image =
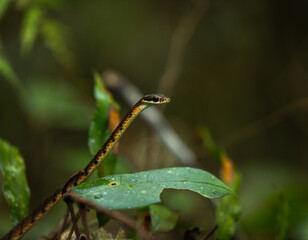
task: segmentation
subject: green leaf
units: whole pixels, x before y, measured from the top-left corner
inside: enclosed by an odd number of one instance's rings
[[[11,221],[13,225],[15,225],[26,216],[28,215],[29,207],[29,199],[30,193],[26,178],[25,165],[23,159],[20,155],[18,149],[7,142],[1,139],[0,140],[0,168],[2,175],[2,189],[4,196],[8,203],[10,208],[11,217]]]
[[[287,232],[289,225],[289,204],[288,200],[285,195],[281,192],[278,196],[278,209],[277,222],[278,234],[277,239],[282,240],[288,239],[287,238]]]
[[[236,195],[232,195],[221,199],[219,199],[216,210],[216,220],[218,227],[217,231],[216,232],[216,238],[226,240],[231,239],[233,238],[236,231],[236,224],[238,221],[240,216],[241,210],[241,206],[239,200],[239,199]],[[239,189],[239,187],[241,183],[241,177],[239,173],[235,172],[235,180],[232,185],[231,188],[235,193],[237,193]]]
[[[221,162],[221,158],[225,153],[225,151],[214,143],[214,141],[210,132],[207,128],[202,128],[201,127],[200,132],[202,139],[204,145],[214,159],[220,163]]]
[[[44,21],[42,21],[42,25],[41,32],[44,39],[45,46],[50,49],[57,60],[67,67],[71,67],[73,65],[73,61],[74,57],[72,52],[71,52],[67,46],[66,42],[67,30],[65,26],[60,22],[55,20],[49,19],[44,19]]]
[[[108,94],[98,73],[94,73],[95,86],[94,89],[94,94],[96,101],[96,109],[94,114],[93,119],[90,125],[89,132],[88,143],[90,151],[92,155],[96,154],[105,141],[109,136],[110,134],[108,130],[108,125],[109,107],[111,103],[118,111],[119,107],[118,104],[116,104]]]
[[[21,86],[20,81],[18,77],[11,66],[7,59],[3,56],[1,52],[0,53],[0,74],[6,79],[8,83],[10,83],[13,88],[16,89],[20,89]]]
[[[34,78],[29,81],[27,86],[25,86],[26,90],[24,93],[22,103],[25,110],[32,120],[43,127],[54,126],[72,129],[83,129],[87,128],[89,121],[87,114],[88,106],[81,101],[75,91],[75,89],[65,83],[43,78],[37,79]]]
[[[126,174],[109,176],[92,181],[84,183],[72,189],[73,192],[86,199],[91,200],[97,204],[109,209],[124,209],[137,208],[160,202],[160,195],[163,190],[167,188],[189,190],[196,192],[205,197],[212,198],[219,198],[231,194],[232,192],[226,185],[211,174],[200,169],[184,167],[178,167],[176,168],[170,168],[141,172],[133,174]]]
[[[39,25],[43,16],[43,11],[39,8],[35,6],[31,6],[26,12],[25,16],[23,20],[21,34],[21,48],[22,54],[27,54],[31,50],[36,37],[38,32]]]
[[[167,208],[163,206],[155,204],[154,204],[149,207],[149,210],[151,217],[152,228],[151,229],[153,233],[158,232],[167,232],[173,229],[176,225],[178,218],[178,216]]]
[[[108,215],[101,213],[97,211],[96,212],[96,217],[98,221],[98,226],[101,227],[108,223],[108,222],[110,219],[110,217]]]
[[[0,3],[0,21],[3,16],[5,11],[12,0],[1,0]]]

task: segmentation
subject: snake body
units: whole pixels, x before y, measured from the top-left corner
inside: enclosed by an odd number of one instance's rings
[[[170,98],[164,96],[160,94],[151,94],[145,96],[139,100],[125,116],[117,127],[105,143],[94,157],[84,169],[79,171],[70,177],[62,187],[55,191],[55,193],[45,200],[45,202],[31,214],[25,218],[15,226],[13,227],[11,231],[1,238],[3,240],[15,240],[19,239],[40,220],[43,216],[47,214],[49,210],[57,204],[62,198],[63,194],[67,193],[74,187],[80,184],[86,180],[96,169],[99,165],[106,157],[111,150],[134,119],[141,112],[148,107],[153,105],[166,103],[170,102]]]

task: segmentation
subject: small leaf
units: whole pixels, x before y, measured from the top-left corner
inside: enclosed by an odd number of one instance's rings
[[[176,225],[178,218],[178,216],[167,208],[163,206],[155,204],[154,204],[149,207],[151,217],[152,229],[151,229],[153,233],[158,232],[167,232],[173,229]]]
[[[39,79],[32,79],[25,88],[27,90],[24,92],[22,104],[26,111],[34,122],[38,123],[45,127],[52,126],[62,127],[70,129],[85,129],[88,125],[89,119],[87,115],[87,110],[88,106],[83,103],[78,97],[74,89],[63,82],[58,82],[53,80],[41,78]]]
[[[1,0],[0,3],[0,20],[1,22],[1,18],[3,17],[5,11],[12,0]]]
[[[11,217],[11,221],[13,225],[15,225],[26,216],[28,215],[29,207],[29,199],[30,193],[26,178],[25,165],[22,157],[21,157],[17,148],[12,146],[4,140],[0,139],[0,168],[2,175],[2,189],[4,196],[8,203],[10,208]]]
[[[40,8],[33,6],[31,6],[26,12],[25,16],[23,20],[21,34],[21,48],[22,54],[27,54],[31,50],[36,37],[38,32],[39,25],[43,16],[43,12]]]
[[[0,53],[0,75],[1,75],[6,79],[8,83],[10,83],[13,88],[16,89],[20,89],[21,86],[20,81],[18,77],[11,66],[7,59],[3,56],[1,52]]]
[[[88,144],[90,152],[93,156],[100,149],[103,144],[108,138],[119,122],[119,115],[117,109],[120,109],[117,105],[112,99],[110,95],[104,87],[102,79],[98,73],[94,73],[95,86],[94,87],[94,94],[96,101],[96,109],[89,129]],[[117,157],[115,154],[117,151],[117,144],[112,152],[108,154],[104,162],[104,168],[101,164],[98,169],[98,177],[101,177],[109,175],[114,174],[117,161]],[[103,226],[109,219],[108,217],[102,215],[102,214],[98,212],[96,213],[99,224],[99,226]]]
[[[216,210],[216,220],[218,227],[216,234],[217,239],[232,239],[236,231],[236,224],[239,218],[241,210],[241,206],[238,198],[235,194],[222,199],[219,199]],[[221,177],[224,183],[231,187],[234,193],[238,194],[241,182],[241,178],[240,173],[234,170],[234,169],[232,160],[228,157],[225,151],[220,147],[216,145],[208,129],[202,128],[200,132],[204,145],[215,160],[221,165],[220,167]]]
[[[74,58],[73,54],[69,49],[66,43],[67,29],[62,23],[55,20],[49,19],[44,19],[44,21],[42,21],[42,25],[41,32],[44,39],[45,46],[50,49],[53,54],[57,60],[67,67],[71,67],[73,64]]]
[[[109,137],[110,133],[108,130],[108,126],[109,108],[111,104],[117,111],[120,107],[114,102],[108,92],[106,91],[102,81],[99,74],[95,72],[94,76],[95,84],[94,90],[94,94],[96,101],[96,109],[94,114],[93,119],[90,125],[88,141],[89,148],[92,155],[96,154],[107,138]]]
[[[200,134],[204,145],[214,159],[220,163],[221,161],[221,156],[226,154],[225,153],[224,150],[215,144],[210,132],[207,128],[201,128],[200,130]]]
[[[216,234],[217,239],[232,239],[236,231],[236,224],[238,221],[240,216],[241,210],[241,206],[238,197],[234,195],[233,195],[220,199],[219,199],[216,210],[216,220],[218,227]],[[238,191],[239,187],[241,183],[241,177],[239,173],[238,172],[234,172],[234,180],[232,184],[231,183],[231,188],[236,194]]]
[[[101,227],[105,225],[110,219],[110,217],[108,215],[101,213],[97,211],[96,212],[96,217],[98,221],[98,226]]]
[[[277,239],[282,240],[287,239],[287,232],[289,225],[290,211],[289,210],[289,202],[284,193],[280,192],[278,196],[278,204],[277,225],[278,234]]]
[[[221,173],[221,177],[224,183],[225,183],[229,186],[233,183],[234,179],[235,172],[233,167],[233,163],[229,157],[227,155],[223,154],[221,156],[221,167],[220,171]]]
[[[84,183],[72,189],[73,192],[86,199],[91,200],[97,204],[109,209],[124,209],[137,208],[160,202],[160,195],[163,190],[167,188],[189,190],[196,192],[205,197],[212,198],[219,198],[231,194],[232,192],[226,185],[211,174],[200,169],[179,167],[177,168],[170,168],[141,172],[133,174],[127,174],[108,176],[92,181]]]

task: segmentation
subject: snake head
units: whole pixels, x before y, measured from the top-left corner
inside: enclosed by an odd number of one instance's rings
[[[170,102],[171,99],[167,97],[162,94],[148,94],[150,95],[145,95],[142,99],[142,103],[145,104],[155,105],[156,104],[161,104]]]

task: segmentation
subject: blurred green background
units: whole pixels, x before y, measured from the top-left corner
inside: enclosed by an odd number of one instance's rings
[[[242,186],[239,197],[242,208],[236,239],[272,239],[278,236],[282,218],[286,223],[286,239],[308,239],[308,188],[307,184],[308,130],[308,22],[308,1],[275,0],[225,1],[207,1],[198,23],[184,49],[183,61],[175,85],[169,93],[172,101],[164,110],[164,115],[179,134],[194,151],[202,168],[218,175],[218,166],[211,158],[200,142],[198,128],[203,125],[208,128],[216,142],[224,148],[242,175]],[[19,148],[26,162],[28,180],[31,190],[31,209],[37,206],[75,171],[83,167],[91,158],[87,145],[88,128],[95,108],[93,93],[93,73],[111,69],[121,72],[146,94],[156,92],[165,69],[172,38],[185,13],[189,12],[195,1],[173,0],[140,1],[22,0],[0,0],[0,40],[1,44],[0,75],[0,136]],[[156,142],[150,163],[146,161],[149,147],[153,142],[150,131],[139,118],[123,137],[120,148],[123,154],[135,159],[133,171],[181,165],[168,150]],[[215,225],[213,211],[205,199],[190,193],[184,193],[184,202],[181,208],[183,218],[192,225],[210,230]],[[64,206],[64,203],[44,219],[40,228],[32,231],[35,237],[48,233],[56,223]],[[2,196],[0,202],[0,236],[10,228],[8,207]],[[168,191],[163,199],[174,200],[174,209],[178,198]],[[115,95],[121,107],[121,116],[129,108]],[[131,164],[127,156],[127,164]],[[209,219],[204,220],[205,214]]]

